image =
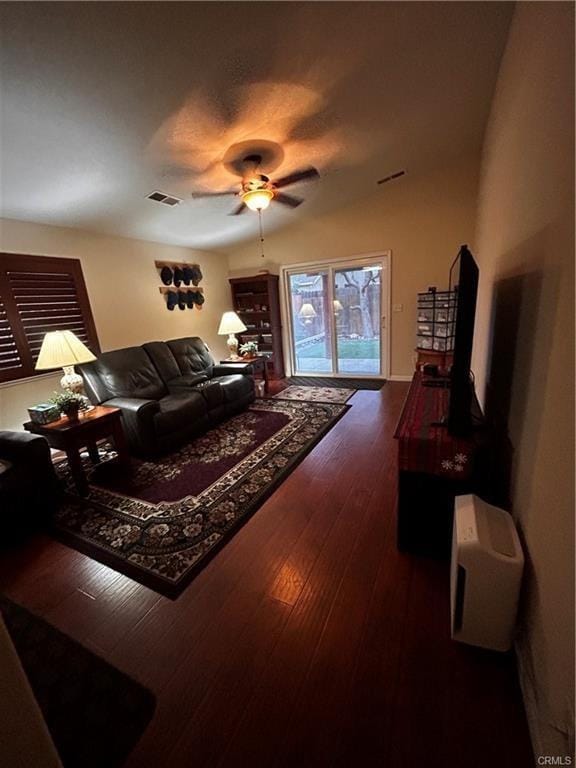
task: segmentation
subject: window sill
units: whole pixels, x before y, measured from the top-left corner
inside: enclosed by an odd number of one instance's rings
[[[4,382],[0,382],[0,389],[16,386],[37,381],[52,379],[61,378],[61,371],[54,371],[18,379],[16,379]]]

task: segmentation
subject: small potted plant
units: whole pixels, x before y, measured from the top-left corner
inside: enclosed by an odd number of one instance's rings
[[[87,406],[86,398],[82,395],[66,390],[55,394],[50,400],[59,410],[67,416],[70,421],[78,421],[78,414],[80,410],[86,410]]]
[[[248,358],[252,358],[258,356],[258,345],[255,341],[251,341],[245,343],[240,346],[240,352],[243,357]]]

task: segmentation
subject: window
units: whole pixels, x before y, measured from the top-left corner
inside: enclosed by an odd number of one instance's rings
[[[44,336],[50,330],[70,330],[96,354],[100,351],[94,322],[79,260],[1,253],[0,258],[0,382],[9,381],[31,376],[37,373],[34,368]]]

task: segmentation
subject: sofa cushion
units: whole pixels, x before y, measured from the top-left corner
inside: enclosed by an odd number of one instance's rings
[[[126,397],[144,399],[159,399],[167,393],[167,388],[145,350],[141,347],[133,347],[104,353],[96,360],[78,367],[82,375],[87,393],[94,404],[116,397]]]
[[[168,382],[169,389],[172,391],[181,391],[181,390],[193,388],[199,385],[210,381],[205,374],[188,374],[186,375],[177,377]]]
[[[164,382],[167,383],[181,375],[181,372],[175,359],[168,345],[164,342],[155,341],[146,343],[143,346],[149,356]]]
[[[179,432],[185,429],[193,422],[207,416],[207,406],[204,399],[200,393],[195,391],[182,391],[184,392],[170,394],[162,398],[159,402],[160,409],[154,416],[154,422],[157,435],[161,436],[173,432]]]
[[[219,376],[216,380],[221,387],[223,392],[224,400],[227,403],[237,400],[254,393],[254,383],[253,378],[239,374],[233,375]]]
[[[224,392],[218,381],[212,379],[206,381],[198,387],[198,391],[202,394],[207,404],[208,410],[213,410],[223,405],[224,403]]]
[[[205,374],[209,379],[212,375],[212,370],[214,365],[214,361],[204,342],[198,337],[187,337],[166,342],[176,361],[182,375],[193,374]]]

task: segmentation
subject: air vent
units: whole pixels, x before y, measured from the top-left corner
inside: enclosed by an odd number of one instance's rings
[[[381,179],[377,181],[377,185],[383,184],[398,178],[406,174],[406,170],[402,170]]]
[[[147,200],[148,199],[170,206],[175,206],[182,202],[182,200],[173,196],[168,195],[159,191],[155,191],[147,196]]]

